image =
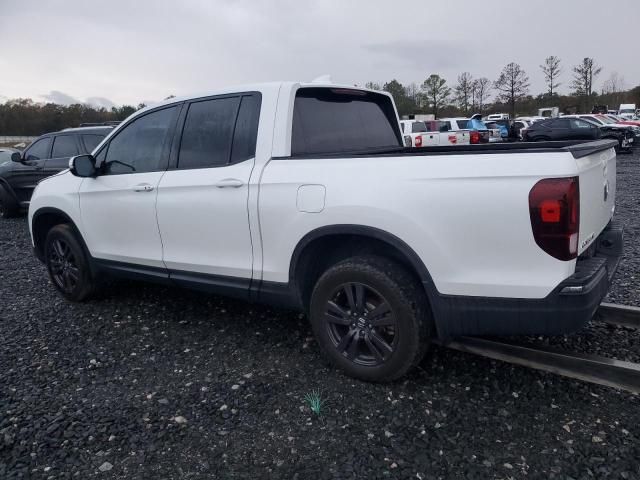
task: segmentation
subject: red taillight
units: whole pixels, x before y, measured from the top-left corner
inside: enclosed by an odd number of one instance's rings
[[[413,146],[417,147],[421,147],[422,145],[422,136],[416,136],[414,141],[415,145]]]
[[[579,197],[579,180],[577,176],[568,178],[555,178],[542,180],[535,184],[529,194],[530,216],[534,239],[539,247],[552,256],[560,260],[570,260],[577,257],[578,247],[579,219],[580,202]]]
[[[480,142],[480,133],[477,131],[471,131],[470,134],[470,143],[473,144],[479,144]]]

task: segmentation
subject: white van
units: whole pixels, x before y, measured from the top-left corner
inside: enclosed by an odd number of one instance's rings
[[[619,112],[618,115],[628,120],[633,120],[636,116],[636,105],[634,104],[621,104],[619,108]]]

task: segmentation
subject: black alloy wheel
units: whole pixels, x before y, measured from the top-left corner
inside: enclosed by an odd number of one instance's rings
[[[397,328],[395,315],[389,303],[380,293],[370,286],[360,283],[347,283],[339,286],[327,302],[325,316],[327,333],[337,351],[356,364],[366,366],[376,366],[385,362],[393,353],[397,343]]]
[[[48,261],[51,277],[55,284],[63,293],[70,294],[77,288],[80,277],[80,273],[75,256],[70,246],[62,239],[59,238],[52,241],[49,250]]]
[[[85,252],[78,233],[73,227],[67,224],[61,224],[53,227],[47,234],[44,246],[44,257],[51,281],[59,292],[68,300],[78,302],[88,299],[98,289],[98,283],[94,277],[88,256]]]
[[[375,255],[361,255],[342,260],[327,268],[317,281],[311,293],[309,308],[309,318],[320,349],[326,359],[352,377],[368,381],[387,382],[400,378],[421,361],[428,348],[433,322],[430,310],[423,286],[404,266],[391,259]]]

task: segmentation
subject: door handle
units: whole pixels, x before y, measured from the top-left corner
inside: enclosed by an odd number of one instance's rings
[[[244,182],[238,179],[230,178],[225,179],[221,180],[213,185],[217,186],[215,187],[222,188],[238,188],[244,185]]]
[[[151,184],[145,183],[140,183],[142,184],[135,185],[132,189],[136,192],[149,192],[154,190],[154,188]]]

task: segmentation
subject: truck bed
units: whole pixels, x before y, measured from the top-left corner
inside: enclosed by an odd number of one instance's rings
[[[572,141],[519,142],[492,143],[482,144],[432,146],[417,148],[400,147],[396,149],[374,150],[306,155],[294,155],[287,157],[272,157],[276,159],[294,158],[298,159],[307,158],[341,158],[369,156],[421,156],[475,154],[528,153],[544,153],[557,152],[561,150],[571,153],[575,159],[612,148],[618,143],[614,140],[599,140],[595,141],[583,140]]]

